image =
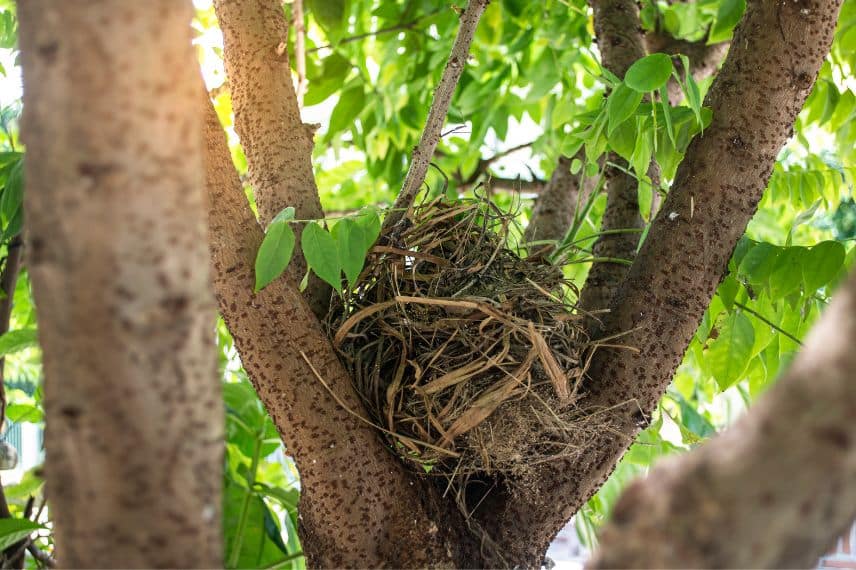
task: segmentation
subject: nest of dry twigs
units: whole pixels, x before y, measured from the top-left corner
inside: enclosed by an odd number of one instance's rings
[[[352,372],[356,388],[370,417],[395,451],[406,462],[424,471],[454,478],[482,474],[524,474],[536,464],[575,453],[581,431],[590,429],[575,407],[584,373],[583,355],[587,342],[579,315],[573,311],[577,290],[563,278],[561,269],[545,262],[526,259],[508,247],[507,233],[513,218],[483,199],[451,203],[439,199],[417,206],[408,219],[407,229],[396,232],[372,250],[356,290],[331,312],[328,322],[335,346]]]

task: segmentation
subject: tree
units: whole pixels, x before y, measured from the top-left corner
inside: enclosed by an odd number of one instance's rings
[[[63,565],[218,565],[221,422],[208,342],[209,274],[221,316],[221,375],[250,381],[222,385],[227,410],[224,502],[225,562],[230,567],[306,563],[320,567],[539,566],[551,539],[574,514],[587,523],[610,512],[613,500],[596,494],[637,437],[624,465],[677,448],[660,434],[664,420],[676,425],[689,448],[717,431],[706,403],[727,390],[752,400],[781,369],[784,377],[735,428],[634,484],[619,503],[592,566],[757,566],[811,563],[856,514],[856,501],[845,484],[853,472],[852,388],[846,381],[856,370],[844,341],[853,328],[853,280],[823,308],[855,255],[846,237],[803,223],[820,217],[841,230],[848,204],[839,189],[853,183],[851,118],[856,98],[844,82],[853,72],[855,4],[846,2],[838,33],[840,0],[660,3],[619,0],[532,3],[471,1],[461,12],[429,2],[330,2],[219,0],[197,14],[196,29],[221,28],[227,86],[204,96],[187,50],[188,6],[170,1],[152,11],[109,0],[93,5],[19,2],[25,89],[23,137],[27,144],[26,267],[33,283],[46,373],[47,482],[59,559]],[[593,428],[568,445],[576,450],[527,467],[524,493],[515,475],[482,473],[450,494],[450,481],[413,470],[380,434],[339,351],[329,313],[347,299],[366,256],[396,248],[425,186],[428,194],[491,194],[498,210],[519,211],[518,189],[539,191],[526,232],[511,231],[507,246],[556,267],[581,288],[578,313],[588,338],[575,409]],[[551,178],[526,181],[494,172],[505,156],[530,146]],[[264,462],[280,437],[300,473],[300,500]],[[533,145],[514,143],[482,157],[485,139],[509,140],[509,124],[526,117],[543,125]],[[299,101],[316,104],[339,95],[318,146],[315,125],[303,124]],[[835,157],[811,152],[811,130],[823,128],[836,145]],[[825,315],[792,366],[787,361],[822,308]],[[746,230],[760,203],[773,229]],[[779,153],[795,133],[804,153],[795,159]],[[140,455],[127,472],[126,446],[139,440]],[[667,532],[663,520],[686,519],[685,532]],[[470,125],[469,138],[443,128],[447,122]],[[370,228],[383,212],[383,230],[376,244]],[[238,144],[223,131],[233,112]],[[243,370],[229,369],[232,340]],[[339,161],[340,149],[358,153],[359,161]],[[792,471],[797,489],[774,476]],[[494,317],[475,305],[481,327]],[[610,481],[625,482],[629,473],[621,466]],[[817,523],[796,542],[804,519]],[[170,388],[168,379],[184,380],[187,390]]]

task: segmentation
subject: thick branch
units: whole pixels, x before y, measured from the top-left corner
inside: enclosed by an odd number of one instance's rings
[[[37,308],[45,377],[46,445],[45,475],[49,488],[54,539],[65,567],[215,567],[222,564],[221,500],[224,424],[213,332],[215,309],[210,286],[203,177],[202,115],[198,102],[198,63],[192,45],[190,2],[151,0],[143,5],[116,0],[87,3],[29,0],[18,3],[24,87],[22,134],[27,145],[25,202],[28,266]]]
[[[831,42],[840,3],[836,0],[820,0],[781,4],[774,0],[750,3],[726,61],[710,91],[706,103],[713,111],[713,123],[689,147],[671,189],[628,275],[612,302],[612,312],[605,317],[605,334],[623,334],[621,342],[637,350],[599,349],[592,364],[584,404],[591,410],[606,410],[598,416],[609,422],[578,461],[545,466],[539,479],[540,499],[534,504],[510,503],[506,524],[531,529],[532,545],[543,546],[601,485],[641,428],[647,426],[647,417],[665,390],[723,274],[732,251],[759,202],[779,150],[790,135],[794,120],[810,91]],[[502,544],[513,544],[521,539],[508,537]]]
[[[646,478],[629,487],[617,504],[611,524],[603,530],[601,546],[589,568],[809,568],[856,517],[856,400],[856,351],[852,351],[852,339],[856,337],[856,273],[828,307],[786,375],[733,428],[691,453],[662,463]]]
[[[633,260],[640,234],[635,232],[612,233],[613,230],[641,229],[644,225],[639,209],[637,180],[630,174],[628,163],[613,152],[607,156],[608,163],[615,164],[619,167],[606,166],[607,185],[607,201],[601,224],[602,234],[593,246],[593,254],[595,258]],[[591,0],[594,14],[594,25],[603,66],[617,76],[622,77],[633,63],[646,55],[637,5],[634,0]],[[627,265],[608,261],[600,261],[593,264],[581,293],[580,304],[585,311],[599,311],[607,308],[616,288],[628,271]],[[652,170],[656,169],[656,165],[652,163]]]
[[[260,222],[265,226],[286,206],[295,207],[297,219],[321,219],[323,215],[311,161],[314,144],[314,127],[302,123],[289,63],[287,48],[288,23],[284,17],[280,0],[215,0],[214,5],[224,39],[224,57],[235,116],[235,128],[247,158],[250,180],[258,208]],[[305,293],[315,314],[323,317],[328,306],[330,289],[313,275]],[[286,273],[299,283],[307,268],[299,244]],[[299,240],[300,228],[296,227]]]
[[[434,534],[435,540],[417,544],[412,541],[433,524],[426,515],[413,481],[380,441],[376,432],[353,414],[365,415],[349,378],[321,326],[291,279],[276,280],[258,294],[253,294],[254,257],[263,235],[248,205],[226,144],[225,135],[210,104],[205,100],[208,110],[206,130],[210,236],[214,286],[222,314],[234,339],[244,367],[297,464],[301,477],[301,535],[304,551],[312,567],[402,567],[425,566],[445,559],[442,532]],[[371,482],[362,488],[359,481]]]
[[[459,79],[467,62],[470,46],[481,16],[490,0],[471,0],[460,18],[460,26],[448,60],[440,81],[435,91],[430,110],[419,142],[413,153],[405,181],[392,209],[384,220],[384,233],[402,219],[413,203],[424,182],[430,163],[439,141],[450,103]]]

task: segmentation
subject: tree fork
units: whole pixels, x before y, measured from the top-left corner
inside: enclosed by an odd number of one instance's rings
[[[478,559],[478,547],[463,531],[464,523],[448,501],[443,502],[431,484],[406,472],[401,463],[384,446],[373,427],[355,416],[367,417],[347,375],[320,324],[290,278],[279,279],[254,295],[254,258],[263,236],[245,197],[218,118],[206,96],[207,117],[205,130],[210,233],[214,288],[222,312],[246,371],[296,463],[302,480],[300,533],[303,549],[311,567],[388,567],[473,566]]]
[[[634,439],[666,389],[724,273],[729,258],[763,194],[777,154],[788,137],[832,42],[840,0],[812,0],[782,4],[774,0],[751,2],[732,42],[731,50],[705,101],[713,111],[713,123],[690,144],[673,186],[625,280],[617,290],[605,319],[605,334],[623,334],[621,343],[637,350],[599,349],[590,368],[585,403],[592,411],[609,410],[613,423],[578,461],[544,466],[537,485],[537,499],[525,504],[511,501],[496,525],[498,542],[516,553],[521,565],[535,561],[554,535],[601,485]],[[502,529],[528,528],[526,539]]]

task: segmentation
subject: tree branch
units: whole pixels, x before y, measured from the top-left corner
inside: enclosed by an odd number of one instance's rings
[[[297,75],[296,95],[298,108],[303,108],[303,98],[307,87],[306,68],[306,51],[305,42],[306,36],[303,5],[303,0],[294,0],[292,11],[293,21],[295,32],[295,42],[294,46],[295,54],[295,68]]]
[[[407,21],[403,21],[393,25],[373,31],[359,34],[341,39],[335,45],[342,45],[365,39],[371,37],[399,31],[405,31],[414,29],[417,24],[445,9],[447,6],[441,6]],[[311,49],[306,53],[313,53],[325,49],[333,48],[334,44],[325,44]]]
[[[414,150],[409,168],[402,188],[396,199],[393,208],[385,218],[382,232],[386,233],[402,219],[409,210],[425,179],[431,161],[439,141],[450,103],[455,91],[456,86],[466,64],[471,43],[481,16],[490,0],[471,0],[462,15],[460,26],[448,60],[440,81],[434,92],[434,96],[419,143]]]
[[[639,229],[645,226],[639,211],[637,179],[629,173],[629,164],[615,153],[607,155],[607,162],[619,167],[607,166],[605,170],[606,176],[607,201],[601,224],[601,230],[606,232],[594,243],[593,250],[594,256],[600,258],[634,259],[640,234],[636,232],[610,233],[617,229]],[[632,64],[646,55],[637,5],[634,0],[591,0],[596,36],[604,67],[619,77],[623,77]],[[590,312],[606,309],[618,285],[627,273],[628,269],[626,265],[605,261],[593,263],[581,292],[580,305],[583,310]],[[651,171],[652,179],[659,178],[656,163],[652,162]],[[587,318],[589,328],[596,329],[596,320]]]
[[[317,567],[339,567],[424,566],[446,559],[442,532],[436,533],[434,542],[414,544],[415,538],[423,539],[430,522],[413,480],[383,445],[375,430],[352,416],[339,402],[365,417],[361,402],[319,322],[289,277],[275,281],[258,294],[253,294],[255,254],[264,236],[249,208],[227,147],[224,132],[208,100],[206,131],[210,237],[214,285],[221,312],[231,332],[244,367],[297,464],[302,479],[300,537],[310,565]],[[371,488],[357,489],[352,473],[360,473],[360,480],[371,481]]]
[[[662,462],[648,477],[631,485],[617,503],[610,525],[603,530],[601,545],[588,568],[688,568],[758,568],[811,567],[856,516],[856,424],[852,421],[856,415],[856,353],[852,349],[852,340],[856,335],[856,272],[835,296],[786,374],[734,427],[688,454]]]
[[[311,163],[315,127],[302,123],[289,63],[287,47],[288,24],[284,17],[280,0],[215,0],[214,7],[224,36],[224,57],[235,116],[235,128],[247,158],[250,180],[258,208],[260,222],[265,226],[286,206],[295,207],[297,219],[319,219],[324,217]],[[305,293],[314,313],[320,317],[326,314],[330,298],[330,288],[313,274]],[[302,226],[295,225],[298,242],[286,273],[299,283],[307,269],[299,243]]]
[[[790,135],[793,123],[811,89],[831,42],[840,0],[816,0],[784,5],[774,0],[751,2],[732,42],[732,48],[705,101],[714,112],[711,125],[691,143],[676,176],[676,180],[626,278],[612,300],[612,311],[605,316],[604,335],[622,334],[622,343],[637,350],[600,348],[593,358],[582,404],[607,422],[594,443],[574,462],[559,462],[544,466],[537,485],[538,499],[534,504],[510,501],[497,533],[503,545],[530,543],[537,552],[602,484],[639,431],[647,425],[647,417],[665,391],[727,266],[727,261],[760,200],[779,150]],[[501,529],[513,524],[515,528],[527,528],[530,541],[502,534]]]
[[[203,176],[202,114],[198,104],[199,76],[190,23],[194,13],[189,2],[150,0],[144,7],[119,0],[88,3],[30,0],[18,3],[24,90],[22,134],[27,146],[25,208],[27,265],[39,318],[38,336],[43,355],[46,424],[45,478],[48,482],[55,544],[65,567],[216,567],[222,564],[221,505],[224,419],[213,332],[215,314],[210,282]]]

